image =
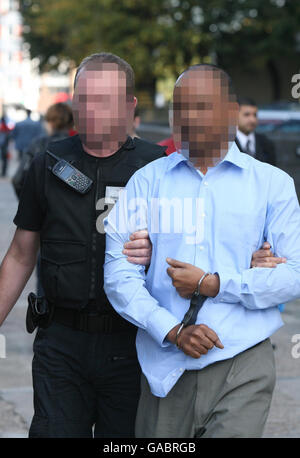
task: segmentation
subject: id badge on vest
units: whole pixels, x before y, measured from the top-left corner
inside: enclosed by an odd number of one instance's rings
[[[96,206],[96,210],[101,212],[97,219],[96,224],[97,232],[101,234],[105,234],[103,220],[107,217],[110,212],[112,208],[118,200],[121,192],[124,190],[126,183],[106,183],[105,186],[105,198],[99,199]]]
[[[107,185],[105,189],[105,199],[108,205],[113,200],[115,204],[119,198],[120,193],[124,188],[126,186],[117,186]]]

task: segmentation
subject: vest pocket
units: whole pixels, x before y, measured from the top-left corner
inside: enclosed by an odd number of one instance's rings
[[[87,248],[86,243],[77,241],[51,240],[43,240],[41,244],[41,277],[46,296],[49,300],[62,302],[64,301],[85,301],[87,297],[87,267],[86,263],[87,259]]]

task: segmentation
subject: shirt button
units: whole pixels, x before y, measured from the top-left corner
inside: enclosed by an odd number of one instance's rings
[[[200,216],[205,217],[206,215],[206,213],[202,213],[202,215]]]
[[[204,185],[207,186],[208,186],[208,182],[206,181],[204,181]]]
[[[202,246],[201,244],[199,247],[200,250],[203,250],[204,248],[203,244]]]
[[[180,371],[183,372],[185,370],[182,368],[180,368]]]

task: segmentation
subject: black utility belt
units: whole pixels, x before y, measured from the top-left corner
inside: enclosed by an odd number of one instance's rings
[[[32,333],[36,327],[47,328],[54,321],[73,329],[89,333],[104,333],[108,334],[118,332],[136,333],[137,329],[134,325],[123,319],[117,315],[113,315],[108,313],[104,314],[94,313],[66,308],[61,307],[49,302],[45,297],[37,297],[34,293],[30,293],[28,297],[28,306],[26,318],[26,327],[28,332]]]
[[[72,328],[72,329],[89,333],[103,333],[108,334],[118,332],[135,332],[136,328],[130,323],[120,318],[112,316],[108,314],[92,314],[69,309],[55,308],[53,315],[53,321]]]

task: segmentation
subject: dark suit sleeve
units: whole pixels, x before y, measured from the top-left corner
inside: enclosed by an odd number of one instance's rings
[[[262,160],[272,165],[277,166],[277,161],[275,147],[274,143],[268,138],[264,135],[260,134],[256,134],[256,142],[259,143],[262,155]]]
[[[272,140],[266,138],[266,150],[268,157],[268,162],[272,165],[276,166],[277,165],[277,161],[275,147],[275,146]]]

